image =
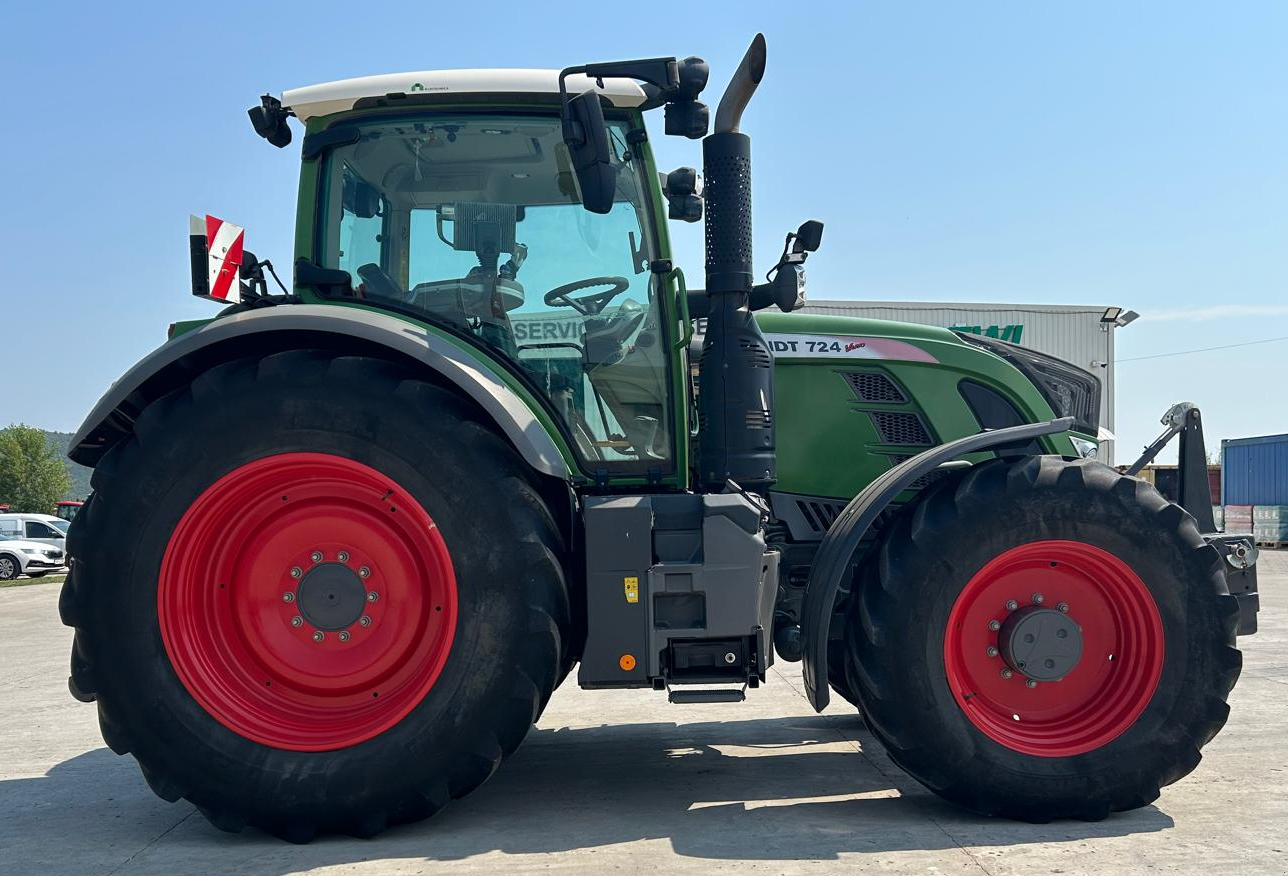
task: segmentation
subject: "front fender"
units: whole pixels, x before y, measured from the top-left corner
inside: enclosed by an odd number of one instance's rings
[[[483,357],[418,324],[363,308],[301,304],[259,309],[226,316],[179,336],[149,354],[112,385],[89,414],[74,437],[68,455],[74,462],[93,467],[108,449],[132,431],[134,419],[147,404],[216,363],[252,352],[261,354],[320,342],[337,349],[354,348],[385,351],[426,366],[477,403],[537,472],[567,480],[571,471],[558,443],[529,402],[499,377]]]
[[[888,470],[858,493],[838,516],[823,538],[810,570],[802,607],[803,670],[807,696],[816,711],[822,711],[830,701],[827,654],[830,620],[843,577],[849,568],[851,559],[871,525],[883,509],[918,478],[930,473],[944,463],[962,456],[1016,441],[1020,442],[1068,430],[1073,424],[1072,416],[1040,423],[1028,424],[969,435],[925,451]]]

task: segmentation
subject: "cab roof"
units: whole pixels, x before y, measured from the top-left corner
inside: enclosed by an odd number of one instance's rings
[[[469,94],[558,94],[558,69],[463,69],[386,74],[341,80],[288,90],[283,93],[281,104],[291,109],[302,122],[317,116],[349,110],[362,98],[435,93]],[[614,105],[620,107],[634,107],[644,102],[645,94],[639,85],[630,80],[606,79],[602,89],[593,80],[581,74],[573,74],[566,79],[569,93],[576,94],[594,88]]]

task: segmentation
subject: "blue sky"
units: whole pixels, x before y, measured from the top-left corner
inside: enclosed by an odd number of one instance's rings
[[[811,216],[827,221],[824,248],[810,261],[810,293],[820,298],[1115,304],[1138,310],[1144,318],[1119,334],[1118,423],[1120,458],[1155,435],[1157,417],[1173,400],[1194,399],[1205,408],[1210,439],[1288,431],[1288,405],[1283,400],[1288,341],[1131,362],[1123,359],[1288,336],[1288,10],[1283,3],[819,3],[791,8],[769,3],[723,4],[491,4],[484,7],[425,3],[233,3],[213,9],[194,4],[34,5],[6,12],[7,46],[0,63],[9,105],[0,152],[7,175],[0,218],[0,323],[7,374],[0,382],[0,419],[71,431],[110,382],[161,340],[168,322],[212,314],[215,306],[187,296],[186,215],[210,212],[248,227],[248,247],[284,267],[290,264],[298,145],[280,153],[253,135],[244,112],[265,91],[378,72],[480,66],[557,66],[625,57],[700,54],[712,64],[712,103],[757,28],[769,39],[768,76],[743,125],[755,137],[756,246],[767,268],[788,228]],[[696,143],[657,137],[661,166],[700,163]],[[679,263],[700,277],[700,229],[676,227]]]

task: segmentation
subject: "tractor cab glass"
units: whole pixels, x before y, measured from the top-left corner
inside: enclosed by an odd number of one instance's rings
[[[510,362],[548,398],[583,458],[594,468],[652,469],[669,458],[673,432],[668,397],[667,348],[658,279],[647,269],[655,251],[643,162],[630,156],[625,122],[608,121],[612,158],[618,169],[615,202],[602,216],[583,209],[557,116],[454,114],[374,119],[358,124],[358,139],[328,151],[322,177],[321,263],[348,272],[356,295],[367,303],[413,313],[470,336]]]

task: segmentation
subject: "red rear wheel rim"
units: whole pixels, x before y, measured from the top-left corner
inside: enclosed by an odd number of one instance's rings
[[[1157,689],[1164,659],[1164,629],[1153,595],[1128,564],[1099,547],[1077,541],[1051,540],[1028,543],[1011,549],[991,560],[969,580],[951,608],[944,643],[944,662],[948,683],[957,703],[975,727],[995,742],[1025,754],[1047,757],[1065,757],[1089,752],[1112,742],[1137,720]],[[1060,680],[1028,683],[1026,678],[995,651],[999,644],[998,622],[1004,624],[1011,612],[1034,604],[1037,593],[1046,608],[1063,608],[1081,630],[1082,653],[1077,665]]]
[[[159,576],[158,611],[161,633],[169,659],[188,692],[215,720],[246,738],[271,747],[303,751],[333,750],[358,744],[392,728],[423,700],[439,677],[451,647],[457,616],[456,579],[447,546],[428,512],[395,481],[369,466],[338,456],[318,453],[288,453],[263,458],[234,469],[205,490],[182,516],[168,543]]]

